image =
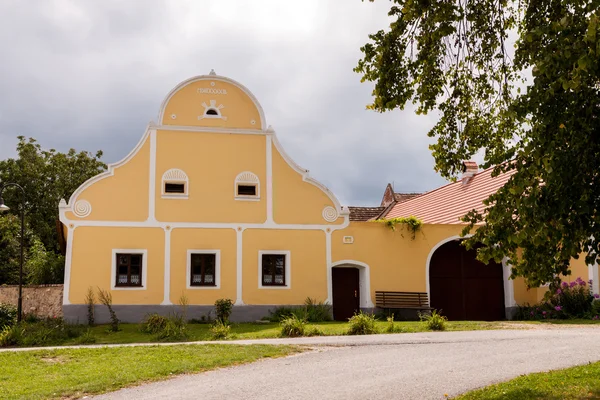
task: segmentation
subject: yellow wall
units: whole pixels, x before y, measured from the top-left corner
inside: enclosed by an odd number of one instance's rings
[[[166,105],[162,123],[164,125],[195,126],[222,128],[260,129],[262,123],[258,109],[250,97],[239,88],[231,83],[222,81],[217,78],[212,79],[207,79],[193,82],[181,88],[173,95]],[[224,106],[219,110],[226,119],[214,118],[204,118],[199,120],[198,117],[203,115],[205,109],[202,104],[210,106],[211,100],[215,102],[215,106]],[[227,94],[198,93],[198,89],[225,90]]]
[[[323,218],[323,209],[327,206],[335,207],[332,201],[321,189],[310,183],[303,181],[303,177],[291,167],[273,145],[272,152],[273,156],[273,203],[274,219],[276,223],[283,224],[329,224]],[[343,218],[339,218],[332,224],[339,224],[343,222]]]
[[[87,220],[132,221],[145,221],[148,217],[149,168],[150,162],[150,144],[147,138],[140,149],[132,158],[122,165],[114,169],[114,175],[102,179],[85,188],[76,200],[86,200],[91,204],[92,212],[86,218],[80,218],[71,212],[66,213],[67,218],[74,220],[83,219]]]
[[[156,217],[158,221],[181,222],[216,222],[261,223],[266,220],[266,140],[264,135],[230,134],[232,135],[196,132],[162,131],[157,132],[156,183]],[[189,178],[189,199],[162,199],[162,175],[171,168],[177,168],[183,170]],[[248,170],[257,175],[260,181],[260,201],[235,200],[235,179],[237,175]]]
[[[309,297],[322,301],[327,299],[327,269],[325,247],[325,235],[324,231],[292,230],[274,230],[252,229],[243,231],[243,299],[246,304],[290,304],[294,305],[303,304],[305,299]],[[260,250],[289,250],[291,261],[291,289],[275,288],[258,289],[259,280],[258,260]]]
[[[113,304],[160,304],[163,299],[164,253],[164,230],[157,228],[123,228],[101,227],[77,227],[74,232],[69,301],[73,304],[83,304],[86,293],[89,287],[96,289],[97,287],[111,291],[111,283],[115,279],[111,274],[112,258],[112,249],[147,249],[147,269],[141,273],[147,273],[147,290],[112,290]]]
[[[229,298],[235,301],[236,297],[236,232],[232,229],[173,229],[171,236],[171,276],[170,287],[171,300],[172,304],[178,304],[183,292],[188,298],[190,304],[203,304],[212,305],[218,298]],[[220,250],[220,289],[202,288],[186,289],[187,250]]]
[[[375,291],[409,291],[426,292],[426,266],[427,258],[433,247],[442,240],[459,234],[462,227],[454,225],[424,225],[412,241],[411,233],[400,227],[394,232],[382,224],[373,222],[352,222],[348,228],[341,231],[337,231],[332,234],[332,261],[351,260],[359,261],[369,265],[371,274],[371,296],[374,303],[375,297]],[[354,244],[343,244],[342,239],[348,235],[354,237]]]

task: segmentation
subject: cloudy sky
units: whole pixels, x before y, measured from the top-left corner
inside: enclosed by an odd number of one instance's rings
[[[81,150],[104,150],[104,162],[118,162],[137,143],[149,121],[155,120],[163,97],[178,83],[192,76],[206,74],[212,69],[241,83],[250,89],[262,104],[268,123],[274,127],[282,144],[293,159],[331,189],[345,205],[378,205],[385,185],[393,181],[396,191],[427,191],[445,183],[434,171],[426,133],[434,123],[433,116],[416,116],[410,107],[403,111],[380,114],[364,109],[371,99],[372,84],[360,83],[360,76],[352,71],[361,55],[359,48],[368,40],[367,35],[387,26],[389,2],[381,0],[374,3],[351,0],[155,1],[7,0],[0,4],[0,159],[14,157],[17,135],[33,136],[45,147],[65,151],[72,147]]]

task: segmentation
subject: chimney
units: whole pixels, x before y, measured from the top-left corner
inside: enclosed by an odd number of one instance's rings
[[[467,161],[463,161],[462,163],[463,167],[462,172],[462,178],[461,176],[462,184],[464,185],[468,183],[472,177],[476,175],[478,171],[478,164],[474,161],[469,160]]]

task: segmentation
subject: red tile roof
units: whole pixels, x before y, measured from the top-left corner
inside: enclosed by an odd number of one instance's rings
[[[386,218],[415,216],[427,224],[461,224],[460,218],[473,209],[482,212],[484,208],[483,201],[505,184],[514,172],[513,170],[493,178],[491,176],[493,167],[475,174],[464,183],[460,180],[395,205],[387,214]]]
[[[350,215],[349,217],[350,221],[367,221],[372,219],[376,219],[385,209],[385,207],[357,207],[349,206]]]

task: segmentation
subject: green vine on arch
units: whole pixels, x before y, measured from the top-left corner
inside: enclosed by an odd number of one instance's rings
[[[393,231],[396,231],[396,226],[399,225],[403,226],[409,230],[412,234],[412,239],[415,239],[417,233],[421,228],[423,224],[421,220],[414,216],[407,217],[399,217],[387,219],[379,219],[374,222],[383,223]]]

